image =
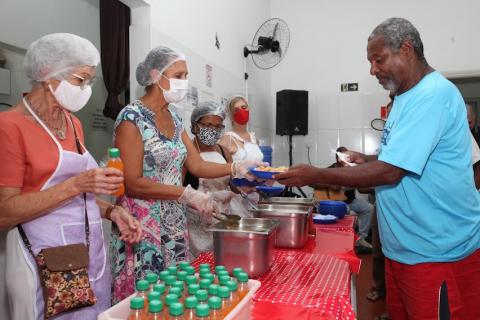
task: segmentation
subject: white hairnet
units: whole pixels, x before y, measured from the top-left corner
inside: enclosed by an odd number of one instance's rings
[[[159,46],[151,50],[148,54],[143,62],[139,63],[136,70],[136,78],[138,83],[143,86],[148,86],[159,80],[157,79],[153,79],[150,75],[150,71],[154,69],[158,70],[159,74],[161,74],[172,65],[176,62],[182,60],[186,60],[185,55],[174,49],[167,47],[163,46]]]
[[[222,121],[226,118],[225,108],[217,102],[211,101],[200,102],[199,104],[192,112],[191,119],[191,123],[193,124],[195,123],[201,118],[208,115],[212,115],[219,116],[222,120]]]
[[[76,67],[85,65],[96,67],[101,59],[98,51],[94,45],[88,40],[77,35],[66,33],[55,33],[46,35],[35,41],[28,47],[24,61],[24,68],[28,78],[35,81],[42,81],[56,77],[62,73]]]

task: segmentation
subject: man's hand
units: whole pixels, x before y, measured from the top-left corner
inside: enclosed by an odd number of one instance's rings
[[[304,164],[300,164],[290,167],[286,172],[274,175],[273,178],[277,180],[280,183],[287,186],[303,186],[312,184],[320,182],[316,181],[318,174],[321,169],[316,167]]]
[[[366,155],[363,154],[358,152],[348,150],[343,152],[348,158],[348,161],[351,163],[362,164],[367,162],[368,160],[366,156]]]

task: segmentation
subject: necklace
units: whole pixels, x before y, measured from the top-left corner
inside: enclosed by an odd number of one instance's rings
[[[66,138],[66,133],[65,116],[63,111],[59,111],[61,112],[60,117],[60,125],[56,125],[56,126],[47,121],[43,115],[39,112],[38,108],[34,107],[29,100],[25,97],[25,98],[31,107],[33,112],[51,129],[56,137],[61,140],[65,140]]]

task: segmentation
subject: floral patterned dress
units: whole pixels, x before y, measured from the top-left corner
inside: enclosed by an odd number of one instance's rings
[[[146,272],[151,271],[158,273],[177,261],[188,259],[188,240],[186,234],[186,207],[177,201],[167,200],[145,200],[124,196],[119,199],[118,203],[134,215],[139,221],[143,229],[142,239],[138,244],[130,245],[120,240],[118,228],[113,223],[110,249],[112,276],[112,302],[116,303],[132,294],[135,290],[135,282],[139,279],[143,279]],[[155,183],[182,186],[182,169],[187,153],[186,148],[182,141],[181,136],[184,129],[181,120],[176,113],[170,111],[174,120],[176,131],[171,140],[163,135],[157,128],[155,124],[155,114],[138,99],[124,108],[117,117],[115,128],[124,121],[129,121],[137,127],[142,137],[144,147],[143,168],[143,177],[150,179]]]

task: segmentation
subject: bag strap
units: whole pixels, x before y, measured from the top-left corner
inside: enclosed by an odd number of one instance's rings
[[[89,240],[90,231],[89,228],[89,223],[87,209],[87,198],[86,193],[83,193],[84,202],[85,222],[85,231],[87,248],[89,248],[90,243]],[[69,114],[70,121],[74,132],[75,139],[77,150],[79,154],[83,154],[82,150],[82,146],[78,138],[72,116],[73,115]]]
[[[85,222],[85,234],[87,247],[88,249],[90,244],[89,239],[90,232],[89,227],[89,223],[87,209],[87,198],[86,193],[83,193],[84,204]],[[35,255],[33,252],[31,244],[28,239],[24,230],[21,225],[22,224],[18,224],[17,227],[19,231],[21,237],[27,249],[33,257],[35,260]],[[71,114],[69,115],[70,119],[70,123],[71,122],[74,133],[76,145],[77,150],[79,154],[83,154],[82,150],[82,146],[78,138],[73,120]]]

